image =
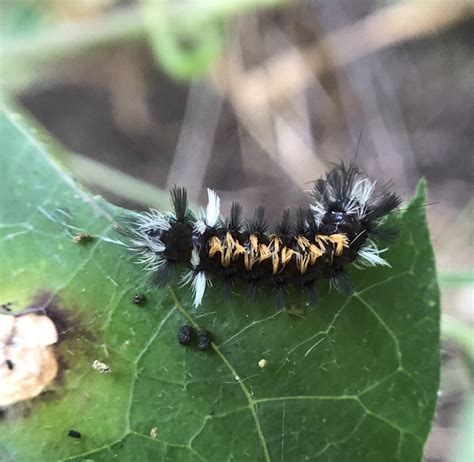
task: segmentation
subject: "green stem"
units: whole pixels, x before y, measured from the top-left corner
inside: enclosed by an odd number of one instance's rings
[[[443,337],[456,343],[463,351],[467,359],[469,367],[474,378],[474,330],[468,325],[448,315],[444,315],[442,318],[441,328]]]
[[[474,272],[470,271],[451,271],[447,272],[440,272],[438,276],[441,284],[446,285],[452,286],[469,285],[474,285]]]
[[[28,36],[22,39],[4,41],[0,48],[3,62],[11,60],[20,61],[26,61],[30,60],[39,61],[54,59],[87,50],[91,48],[117,42],[136,40],[144,37],[146,32],[145,26],[141,9],[137,7],[120,9],[99,17],[61,25],[55,28],[46,30],[34,36]]]
[[[77,177],[84,183],[90,185],[131,201],[163,210],[169,209],[169,194],[149,184],[128,175],[118,170],[86,157],[78,154],[69,154],[61,159],[62,163]]]

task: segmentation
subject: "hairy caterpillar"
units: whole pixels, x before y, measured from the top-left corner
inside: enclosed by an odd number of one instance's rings
[[[332,285],[342,293],[351,293],[352,287],[343,267],[353,262],[357,267],[382,265],[390,266],[382,257],[378,244],[395,236],[396,231],[384,218],[401,203],[400,197],[390,191],[389,184],[378,193],[375,188],[376,182],[369,180],[352,162],[349,166],[337,165],[322,178],[315,181],[308,206],[298,208],[293,215],[289,209],[284,210],[280,222],[270,231],[267,226],[263,207],[257,207],[253,218],[243,221],[241,204],[233,202],[229,217],[221,217],[219,196],[208,188],[208,205],[200,218],[188,210],[186,188],[174,187],[171,191],[172,213],[163,213],[154,209],[144,213],[136,212],[122,219],[121,234],[126,237],[126,247],[139,256],[138,262],[151,272],[153,283],[159,286],[166,284],[177,266],[184,268],[181,279],[183,285],[190,284],[193,292],[195,307],[201,304],[206,288],[215,277],[222,280],[225,292],[229,294],[236,281],[245,283],[250,298],[254,297],[259,287],[268,287],[275,293],[278,307],[283,306],[285,289],[290,285],[307,293],[310,303],[316,304],[319,298],[316,282],[320,279],[329,279]]]

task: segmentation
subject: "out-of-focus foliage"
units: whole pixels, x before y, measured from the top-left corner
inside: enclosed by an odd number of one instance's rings
[[[158,64],[175,79],[190,79],[201,76],[213,65],[223,49],[230,20],[239,14],[258,9],[267,8],[284,3],[284,0],[194,0],[184,2],[171,0],[142,0],[130,7],[115,7],[114,0],[77,0],[70,2],[55,0],[37,2],[8,1],[2,5],[0,51],[4,60],[5,80],[14,87],[27,85],[38,74],[38,70],[47,71],[47,64],[58,58],[66,57],[108,43],[140,38],[149,40]]]
[[[222,50],[226,36],[226,26],[228,21],[237,14],[254,9],[269,7],[283,2],[280,0],[199,0],[186,2],[145,0],[144,9],[149,37],[158,62],[174,77],[180,79],[189,79],[204,74],[214,62]]]

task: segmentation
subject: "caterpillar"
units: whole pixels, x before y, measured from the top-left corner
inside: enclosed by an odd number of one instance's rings
[[[138,257],[137,262],[152,274],[152,284],[161,287],[167,284],[176,268],[182,267],[181,285],[191,285],[195,307],[201,305],[206,288],[216,279],[222,280],[225,294],[230,294],[236,283],[243,283],[247,288],[248,295],[252,300],[260,287],[267,288],[275,294],[277,307],[283,307],[286,290],[290,285],[306,293],[310,304],[315,305],[319,302],[318,280],[329,279],[331,286],[344,294],[350,294],[353,289],[345,270],[346,265],[353,264],[359,268],[371,266],[391,266],[381,255],[386,249],[379,249],[380,242],[390,242],[396,235],[396,227],[385,218],[402,203],[400,197],[391,191],[390,183],[376,191],[376,182],[369,179],[352,161],[347,167],[344,163],[336,165],[323,177],[315,181],[308,206],[298,208],[293,212],[287,208],[283,210],[281,220],[270,230],[262,206],[257,207],[252,218],[243,220],[241,204],[233,201],[228,218],[221,216],[219,196],[211,189],[207,189],[208,201],[205,211],[199,216],[188,209],[186,188],[175,187],[170,190],[173,212],[165,213],[152,209],[146,212],[134,212],[122,218],[119,231],[126,239],[125,246]]]

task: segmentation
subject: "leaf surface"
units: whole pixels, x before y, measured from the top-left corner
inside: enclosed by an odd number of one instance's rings
[[[120,243],[112,225],[121,210],[81,189],[52,159],[50,144],[17,115],[3,113],[0,118],[2,182],[0,230],[0,302],[13,301],[15,310],[38,305],[49,307],[60,322],[61,342],[56,346],[61,369],[57,380],[37,398],[6,408],[0,421],[0,460],[49,462],[57,460],[98,461],[120,460],[219,461],[298,461],[303,460],[420,461],[433,416],[439,379],[439,300],[433,255],[426,223],[424,182],[420,184],[415,198],[398,219],[402,231],[398,242],[385,255],[392,267],[350,271],[356,291],[349,299],[330,291],[326,282],[320,283],[321,303],[317,310],[306,310],[296,302],[289,311],[275,312],[272,297],[262,296],[257,304],[249,304],[238,294],[225,303],[218,288],[207,291],[204,307],[193,309],[189,292],[175,284],[163,290],[150,290],[144,275]],[[215,347],[206,353],[176,344],[177,329],[186,322],[212,331]],[[95,359],[107,363],[112,372],[104,375],[90,367]],[[138,307],[131,302],[135,293],[146,293],[146,302]],[[77,243],[71,239],[82,231],[92,235],[92,240]],[[80,440],[66,437],[71,428],[82,432]],[[268,362],[265,368],[257,365],[262,358]]]

